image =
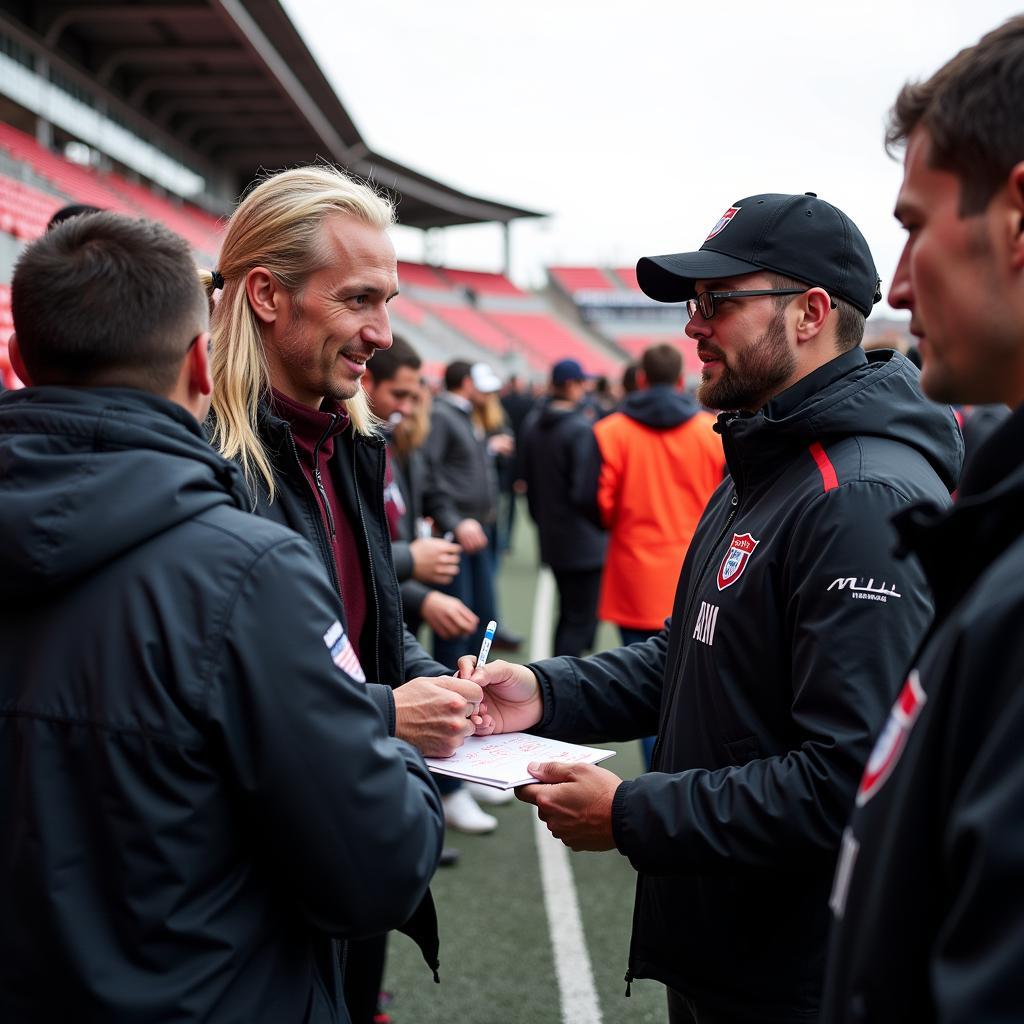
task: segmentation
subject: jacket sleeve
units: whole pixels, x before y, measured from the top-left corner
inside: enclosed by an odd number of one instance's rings
[[[811,504],[794,528],[793,541],[780,572],[779,594],[790,648],[789,709],[793,746],[785,753],[718,770],[694,769],[677,774],[651,773],[619,786],[613,805],[613,829],[617,845],[638,870],[658,874],[750,867],[784,867],[834,857],[873,738],[885,719],[931,617],[932,607],[924,576],[916,560],[899,561],[893,553],[896,537],[889,520],[909,499],[885,484],[857,481],[826,492]],[[852,576],[896,591],[884,600],[858,598],[834,582]]]
[[[413,577],[414,561],[409,541],[392,540],[391,548],[396,577],[400,584]]]
[[[403,639],[405,674],[405,681],[419,677],[432,677],[446,675],[452,675],[457,670],[457,666],[447,667],[434,659],[423,647],[407,627],[403,625]]]
[[[557,657],[528,665],[536,675],[541,688],[544,710],[543,718],[533,731],[544,736],[584,743],[634,739],[653,734],[657,729],[670,626],[667,622],[661,632],[643,643],[611,650],[585,658]]]
[[[332,935],[347,937],[379,933],[405,923],[423,897],[440,855],[444,821],[437,791],[419,755],[406,744],[390,738],[364,687],[335,665],[325,637],[338,621],[339,605],[310,546],[298,537],[285,539],[257,556],[241,579],[216,646],[209,652],[212,668],[205,701],[210,724],[222,744],[227,768],[247,807],[247,816],[281,880],[310,925]]]
[[[410,617],[416,620],[422,618],[421,609],[424,601],[433,588],[415,579],[407,579],[400,587],[403,609],[403,615],[408,625]]]
[[[602,462],[601,451],[593,429],[589,424],[582,424],[572,437],[570,459],[570,474],[568,482],[568,493],[570,501],[577,511],[600,528],[605,529],[604,518],[598,504],[598,499]]]
[[[453,531],[462,518],[459,514],[450,494],[442,484],[434,453],[430,450],[423,448],[417,454],[423,462],[423,484],[421,500],[421,511],[422,515],[432,518],[440,534]]]
[[[942,1020],[948,1024],[971,1024],[979,1020],[1015,1020],[1024,1004],[1024,976],[1020,970],[1024,949],[1020,894],[1024,883],[1024,830],[1021,825],[1024,802],[1024,760],[1021,756],[1021,738],[1024,733],[1024,644],[1007,641],[1024,619],[1019,583],[1008,564],[1001,575],[989,576],[986,584],[994,600],[979,601],[958,627],[959,635],[944,670],[950,675],[937,689],[940,701],[947,693],[949,722],[944,730],[946,763],[941,779],[920,797],[944,808],[945,830],[934,838],[942,850],[943,918],[935,923],[929,972],[936,1006],[942,1007]]]

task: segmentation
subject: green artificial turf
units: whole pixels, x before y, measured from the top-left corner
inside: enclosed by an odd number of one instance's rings
[[[448,841],[462,852],[457,866],[440,869],[432,886],[439,917],[441,941],[441,985],[435,985],[413,942],[398,934],[391,937],[384,985],[396,997],[387,1010],[397,1024],[561,1024],[562,1014],[540,881],[532,807],[519,803],[485,810],[499,817],[498,831],[485,837],[451,833]],[[570,854],[581,915],[603,1021],[607,1024],[652,1024],[666,1021],[664,988],[650,981],[633,982],[631,999],[623,998],[636,873],[622,855],[614,852]],[[518,657],[496,652],[496,656],[527,660],[537,574],[535,537],[522,505],[512,554],[503,561],[499,584],[501,624],[526,638]],[[626,779],[642,770],[638,743],[611,744],[619,753],[603,764]],[[617,632],[603,624],[598,634],[598,649],[617,644]]]

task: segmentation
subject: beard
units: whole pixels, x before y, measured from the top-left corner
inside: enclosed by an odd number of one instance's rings
[[[702,345],[701,349],[722,360],[717,379],[702,379],[696,391],[697,399],[707,408],[727,411],[740,410],[753,411],[762,406],[795,373],[796,359],[788,346],[785,327],[784,310],[779,310],[762,335],[732,357],[732,365],[726,365],[724,353],[714,347]]]
[[[319,337],[314,328],[307,323],[301,305],[295,301],[293,310],[277,349],[278,360],[294,383],[300,383],[305,390],[320,395],[330,403],[341,404],[354,398],[361,391],[361,380],[338,372],[336,368],[337,354],[321,347]],[[369,358],[362,345],[350,343],[341,349],[341,354]]]

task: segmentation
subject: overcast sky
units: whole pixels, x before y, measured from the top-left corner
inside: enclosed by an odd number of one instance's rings
[[[902,171],[885,153],[881,142],[886,113],[904,80],[923,76],[1020,9],[999,0],[869,0],[859,3],[722,1],[702,4],[648,0],[524,0],[499,4],[482,0],[396,0],[364,7],[332,0],[283,0],[286,7],[368,143],[380,152],[463,190],[551,214],[544,222],[519,221],[513,228],[513,277],[522,284],[537,285],[547,263],[632,265],[639,256],[697,248],[722,212],[739,198],[763,192],[814,192],[851,214],[870,242],[883,282],[890,280],[903,240],[891,212]],[[435,259],[453,266],[498,269],[502,255],[500,230],[487,226],[432,232]],[[424,257],[422,233],[396,231],[399,254],[413,260]]]

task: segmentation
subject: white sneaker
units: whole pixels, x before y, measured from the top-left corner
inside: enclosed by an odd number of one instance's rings
[[[498,824],[497,819],[481,810],[467,789],[463,786],[456,791],[443,797],[445,820],[450,828],[470,834],[483,834],[493,832]]]
[[[471,782],[466,782],[465,787],[478,804],[497,806],[505,805],[516,800],[513,790],[501,790],[493,787]]]

